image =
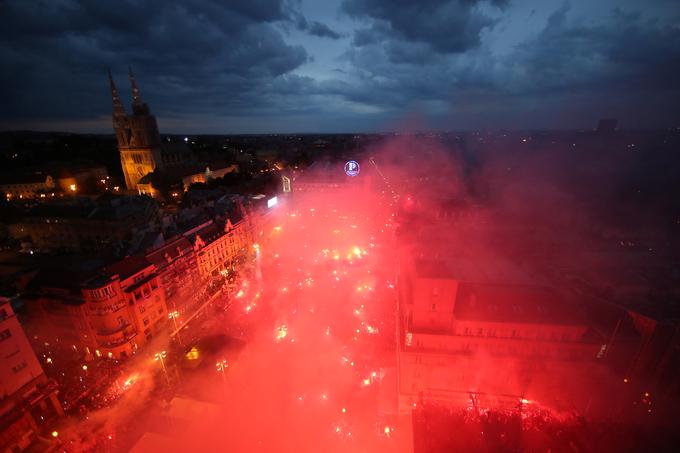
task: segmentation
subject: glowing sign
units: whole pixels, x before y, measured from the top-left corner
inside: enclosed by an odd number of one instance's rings
[[[286,176],[282,176],[283,187],[283,191],[284,193],[288,193],[291,192],[291,183],[290,178],[289,178]]]
[[[357,161],[351,160],[346,163],[344,167],[344,170],[347,175],[353,177],[358,175],[360,171],[360,167]]]
[[[270,208],[271,208],[277,205],[278,201],[277,197],[275,196],[274,196],[267,201],[267,207]]]

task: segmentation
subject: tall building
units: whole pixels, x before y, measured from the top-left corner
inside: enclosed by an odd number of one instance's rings
[[[165,293],[155,266],[141,256],[132,256],[97,271],[94,276],[83,277],[73,274],[48,271],[46,276],[38,276],[35,284],[38,288],[37,303],[34,308],[36,317],[43,323],[41,333],[54,338],[59,343],[83,354],[87,360],[95,357],[127,358],[162,331],[168,320]]]
[[[416,261],[413,265],[402,268],[399,279],[399,301],[400,327],[398,363],[400,405],[403,411],[421,399],[463,405],[469,403],[471,398],[483,405],[516,405],[519,401],[530,400],[561,407],[584,408],[591,404],[589,392],[599,380],[602,370],[596,358],[604,341],[593,331],[578,311],[564,302],[554,290],[542,286],[497,284],[462,281],[440,261]]]
[[[193,245],[196,262],[200,278],[207,279],[217,275],[221,272],[233,267],[236,259],[255,243],[255,227],[252,214],[248,213],[242,206],[239,210],[231,213],[222,229],[211,220],[183,234]]]
[[[141,256],[132,256],[107,267],[95,277],[90,279],[83,284],[82,294],[85,304],[88,308],[88,323],[94,331],[97,347],[95,355],[104,354],[120,358],[127,357],[161,331],[168,320],[168,315],[164,291],[154,265]]]
[[[155,116],[151,114],[148,105],[142,102],[138,88],[133,74],[130,69],[130,80],[132,88],[132,114],[128,115],[124,109],[110,71],[109,78],[113,103],[113,125],[116,135],[126,185],[129,190],[135,190],[138,181],[144,176],[152,172],[163,165],[161,153],[161,141]]]
[[[64,413],[57,397],[57,386],[55,382],[47,378],[7,298],[0,298],[0,451],[23,451],[33,447],[37,451],[48,451],[50,440],[49,430],[46,425]]]
[[[166,302],[169,311],[184,313],[190,310],[194,304],[203,300],[199,297],[201,280],[199,275],[193,245],[185,236],[178,236],[162,245],[147,252],[146,259],[155,265],[162,286],[165,292]]]

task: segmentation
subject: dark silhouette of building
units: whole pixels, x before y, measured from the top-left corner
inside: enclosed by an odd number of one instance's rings
[[[618,121],[615,119],[601,119],[598,121],[597,132],[604,133],[608,133],[616,131]]]

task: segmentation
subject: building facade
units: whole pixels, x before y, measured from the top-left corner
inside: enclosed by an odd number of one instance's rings
[[[39,285],[34,313],[44,325],[41,333],[59,340],[54,343],[66,348],[71,348],[89,360],[96,357],[123,358],[128,357],[159,333],[168,321],[168,313],[161,281],[154,264],[139,256],[132,256],[105,268],[75,284],[66,277],[61,285],[52,278],[52,282]]]
[[[132,92],[132,113],[128,115],[123,106],[111,73],[109,71],[109,79],[113,104],[113,126],[116,136],[125,183],[128,190],[139,192],[138,182],[145,176],[150,174],[157,170],[163,170],[169,167],[185,164],[192,161],[193,157],[189,149],[185,146],[169,143],[163,146],[155,116],[151,114],[149,106],[141,100],[140,92],[131,69],[129,75]],[[143,189],[144,193],[152,192],[149,184],[145,183]]]
[[[109,78],[113,102],[113,125],[116,135],[121,162],[127,188],[131,190],[136,190],[137,182],[144,176],[163,164],[161,153],[161,141],[155,116],[151,114],[148,105],[142,102],[134,76],[130,70],[130,80],[132,88],[132,114],[128,115],[124,109],[110,71]]]
[[[196,258],[192,244],[186,237],[180,236],[165,243],[165,244],[146,253],[147,260],[155,265],[159,276],[161,285],[164,289],[168,310],[183,313],[190,311],[191,307],[197,302],[196,298],[201,282],[199,275]]]
[[[88,324],[93,331],[96,344],[94,353],[121,358],[129,357],[137,348],[141,347],[159,333],[168,321],[168,312],[165,300],[165,295],[155,266],[142,257],[133,256],[106,268],[97,276],[85,282],[82,291],[88,317]]]
[[[465,405],[473,399],[484,400],[487,405],[517,405],[519,401],[538,400],[568,407],[585,407],[589,402],[584,388],[592,388],[591,381],[600,374],[596,356],[604,341],[592,332],[581,316],[564,304],[553,290],[539,286],[475,283],[458,280],[447,272],[444,264],[433,262],[415,262],[411,268],[401,273],[399,284],[399,383],[400,407],[405,410],[423,398]]]
[[[56,250],[77,251],[93,251],[112,248],[121,243],[131,241],[135,236],[153,228],[159,220],[160,215],[157,203],[153,200],[141,197],[107,196],[94,201],[79,198],[61,202],[39,204],[32,209],[18,222],[10,225],[10,233],[16,240],[27,240],[32,249],[48,251]]]
[[[64,414],[57,397],[57,386],[55,382],[47,378],[7,298],[0,298],[0,451],[22,451],[29,448],[34,444],[42,442],[44,447],[49,445],[49,424]]]
[[[213,221],[207,222],[192,230],[188,231],[185,235],[193,245],[199,275],[201,279],[207,279],[233,267],[235,260],[241,255],[245,254],[255,242],[256,233],[252,214],[246,212],[242,206],[240,214],[233,213],[232,217],[239,220],[232,223],[231,219],[227,219],[223,227],[221,227]],[[238,215],[243,216],[238,219]]]
[[[18,199],[27,199],[38,198],[41,194],[44,198],[47,193],[55,189],[55,182],[52,176],[40,173],[29,175],[4,175],[0,181],[0,192],[4,193],[7,200]]]

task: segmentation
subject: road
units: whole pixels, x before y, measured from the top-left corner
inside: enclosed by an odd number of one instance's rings
[[[395,256],[392,226],[393,213],[388,201],[356,193],[331,196],[294,197],[278,205],[272,221],[266,227],[229,301],[221,297],[181,333],[185,345],[167,345],[166,367],[171,375],[171,387],[160,374],[160,368],[149,356],[130,366],[132,374],[145,381],[133,402],[123,397],[114,408],[116,422],[101,433],[119,433],[115,450],[124,450],[144,430],[158,431],[173,438],[177,445],[207,451],[411,451],[410,428],[387,414],[396,408],[396,386],[385,379],[395,368]],[[178,394],[214,404],[221,410],[219,418],[172,430],[162,429],[163,402]],[[227,366],[215,368],[218,362]]]

